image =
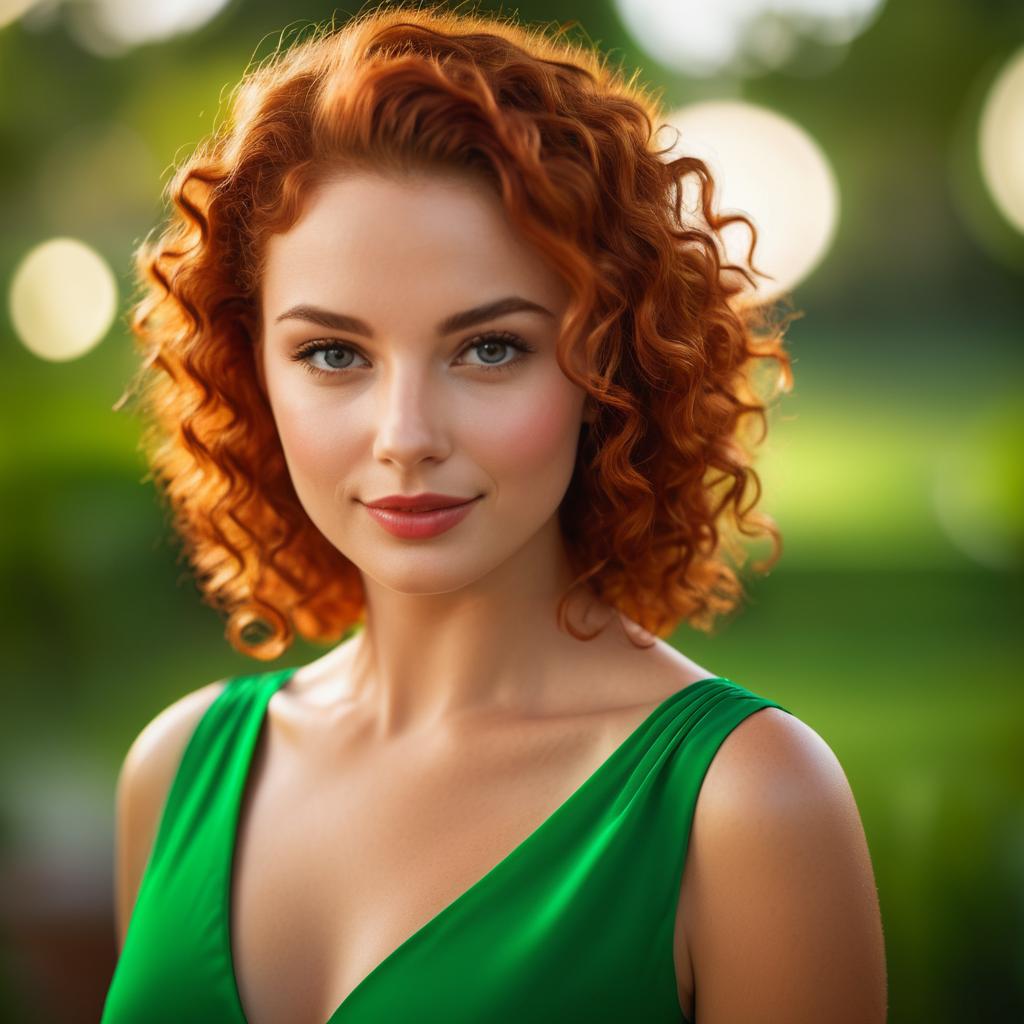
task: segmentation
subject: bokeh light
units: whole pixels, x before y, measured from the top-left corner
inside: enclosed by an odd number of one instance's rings
[[[25,347],[41,358],[52,361],[64,361],[76,358],[93,348],[109,331],[116,313],[118,293],[116,279],[106,261],[91,247],[74,238],[54,238],[35,247],[23,258],[12,279],[9,300],[11,318],[14,328]]]
[[[838,225],[839,193],[835,175],[823,151],[800,126],[771,110],[740,101],[711,101],[683,107],[668,114],[667,126],[680,132],[665,160],[681,155],[697,156],[707,163],[716,184],[715,213],[739,211],[750,217],[758,232],[753,265],[773,279],[755,277],[756,288],[752,290],[737,276],[748,291],[743,301],[758,304],[776,299],[807,277],[828,250]],[[746,266],[751,236],[746,224],[732,223],[721,230],[727,261]],[[696,223],[700,223],[699,183],[693,175],[684,182],[683,207]]]
[[[0,0],[0,28],[12,23],[22,16],[37,0]]]
[[[1019,231],[1024,232],[1024,46],[1008,62],[992,84],[984,103],[979,125],[978,150],[982,177],[996,205],[1008,221]]]
[[[808,38],[837,48],[848,44],[874,21],[884,0],[733,0],[711,3],[701,0],[614,0],[614,5],[625,27],[643,49],[665,66],[696,77],[705,77],[724,71],[744,73],[762,72],[783,66],[793,58],[802,39]]]
[[[116,57],[140,45],[162,41],[183,33],[194,31],[206,24],[226,7],[230,0],[147,0],[141,3],[136,0],[80,0],[66,7],[69,30],[82,47],[98,56]]]

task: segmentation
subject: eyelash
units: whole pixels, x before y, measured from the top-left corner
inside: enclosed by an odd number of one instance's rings
[[[528,353],[532,353],[534,349],[523,341],[519,336],[506,331],[489,331],[475,337],[460,350],[460,355],[468,350],[490,341],[499,341],[520,353],[519,357],[509,362],[494,365],[476,364],[474,368],[480,368],[490,372],[502,372],[510,370],[522,363]],[[362,355],[355,346],[332,339],[323,339],[305,344],[294,352],[291,358],[300,363],[308,373],[318,376],[339,376],[351,372],[351,367],[326,370],[312,365],[307,357],[317,351],[346,350]]]

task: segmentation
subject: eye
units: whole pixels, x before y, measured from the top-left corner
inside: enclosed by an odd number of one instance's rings
[[[463,351],[468,351],[474,349],[484,352],[493,353],[495,349],[514,350],[519,354],[509,361],[498,363],[485,362],[471,365],[478,366],[489,371],[504,371],[514,369],[521,363],[525,361],[526,356],[534,350],[516,335],[509,332],[490,331],[483,334],[472,340]]]
[[[351,346],[329,339],[324,339],[308,343],[295,351],[290,358],[300,363],[307,372],[317,376],[332,376],[341,374],[349,369],[349,365],[339,366],[334,366],[329,363],[327,369],[315,365],[310,361],[309,357],[317,353],[341,353],[342,358],[348,355],[362,356]]]
[[[474,338],[463,348],[462,354],[476,349],[483,358],[482,362],[464,364],[490,372],[505,372],[516,368],[534,349],[518,336],[507,331],[489,331]],[[351,356],[361,359],[365,358],[352,346],[333,339],[320,339],[309,342],[297,349],[290,358],[301,363],[304,369],[311,374],[324,377],[344,375],[355,368],[347,358]],[[499,357],[503,350],[513,350],[518,354],[512,359],[502,362],[487,362],[488,358],[497,350]],[[318,353],[324,353],[325,367],[314,364],[310,358]]]

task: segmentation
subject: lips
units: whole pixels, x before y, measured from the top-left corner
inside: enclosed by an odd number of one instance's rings
[[[475,499],[452,495],[448,495],[431,492],[425,492],[417,495],[389,495],[373,501],[363,503],[372,508],[380,508],[403,512],[425,512],[464,505]]]
[[[387,531],[397,537],[412,540],[421,540],[437,536],[454,527],[470,514],[479,499],[475,498],[458,504],[432,510],[402,511],[392,508],[366,505],[369,515]]]
[[[389,511],[408,513],[424,513],[443,510],[450,508],[457,508],[464,504],[468,504],[472,499],[468,499],[464,501],[452,502],[448,504],[433,505],[420,507],[404,505],[381,504],[371,505],[371,507]]]

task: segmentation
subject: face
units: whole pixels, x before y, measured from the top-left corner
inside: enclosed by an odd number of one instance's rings
[[[394,179],[363,173],[331,178],[313,190],[298,222],[269,241],[261,292],[263,324],[260,357],[266,390],[293,484],[309,517],[330,542],[368,577],[404,593],[445,593],[473,583],[517,555],[527,558],[532,539],[557,527],[557,510],[571,479],[583,418],[585,393],[563,374],[554,356],[558,328],[570,297],[564,282],[510,226],[498,196],[479,178],[436,174]],[[363,504],[390,495],[424,492],[478,499],[457,525],[428,538],[397,537],[384,528]]]

